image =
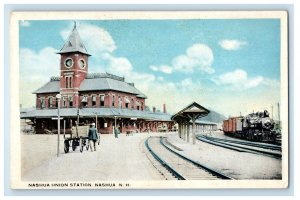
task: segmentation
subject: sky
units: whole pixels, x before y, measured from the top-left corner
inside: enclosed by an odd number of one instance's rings
[[[92,55],[89,59],[89,73],[107,72],[125,77],[126,82],[134,82],[136,87],[147,96],[146,103],[150,108],[155,107],[161,111],[164,102],[167,106],[167,111],[172,114],[194,101],[207,108],[228,116],[245,115],[253,111],[258,111],[266,109],[271,113],[271,107],[274,106],[274,118],[276,119],[278,101],[280,104],[280,21],[276,19],[200,19],[189,20],[76,20],[77,29],[88,53]],[[49,81],[51,76],[59,76],[59,63],[60,57],[57,53],[62,47],[74,25],[74,21],[54,20],[19,21],[20,73],[20,104],[24,107],[31,107],[35,105],[35,95],[31,93]]]

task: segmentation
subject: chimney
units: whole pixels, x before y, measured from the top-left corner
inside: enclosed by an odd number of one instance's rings
[[[154,106],[153,108],[153,112],[156,112],[156,108]]]
[[[163,113],[166,113],[166,104],[163,104]]]

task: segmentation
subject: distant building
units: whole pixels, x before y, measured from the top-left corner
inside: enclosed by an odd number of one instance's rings
[[[163,105],[163,112],[156,112],[155,109],[151,112],[149,109],[145,110],[145,101],[147,97],[131,83],[126,82],[124,77],[120,77],[109,73],[104,73],[88,74],[89,65],[88,60],[91,55],[87,51],[79,35],[75,24],[71,33],[62,48],[58,53],[60,56],[60,77],[51,77],[49,82],[33,92],[36,96],[36,109],[31,110],[21,113],[21,118],[26,119],[30,119],[35,124],[37,133],[43,133],[47,130],[57,130],[57,120],[51,119],[57,117],[58,107],[57,94],[61,94],[60,107],[60,114],[65,121],[66,129],[70,129],[76,122],[79,117],[79,123],[86,123],[97,122],[97,128],[100,133],[112,133],[115,126],[119,126],[121,132],[133,131],[138,132],[149,131],[157,131],[160,126],[166,126],[171,130],[174,123],[171,119],[171,115],[166,112],[166,104]],[[61,128],[63,128],[64,123],[61,123]]]

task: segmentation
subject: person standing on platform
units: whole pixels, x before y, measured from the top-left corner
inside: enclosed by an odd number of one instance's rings
[[[93,153],[93,148],[95,152],[96,150],[96,143],[98,139],[97,129],[95,127],[95,123],[92,123],[91,127],[89,129],[88,137],[90,145],[91,150]]]

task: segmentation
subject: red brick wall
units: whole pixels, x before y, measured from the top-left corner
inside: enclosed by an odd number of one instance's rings
[[[79,92],[78,91],[78,90],[82,81],[84,80],[86,75],[88,71],[88,56],[84,54],[80,53],[68,53],[66,54],[61,54],[60,66],[61,71],[60,72],[60,84],[61,92],[62,94],[67,93]],[[72,79],[72,89],[68,88],[66,88],[66,77],[71,75]],[[65,60],[70,57],[73,61],[73,65],[70,69],[65,66]],[[79,61],[82,59],[85,60],[85,66],[82,70],[79,65]]]

